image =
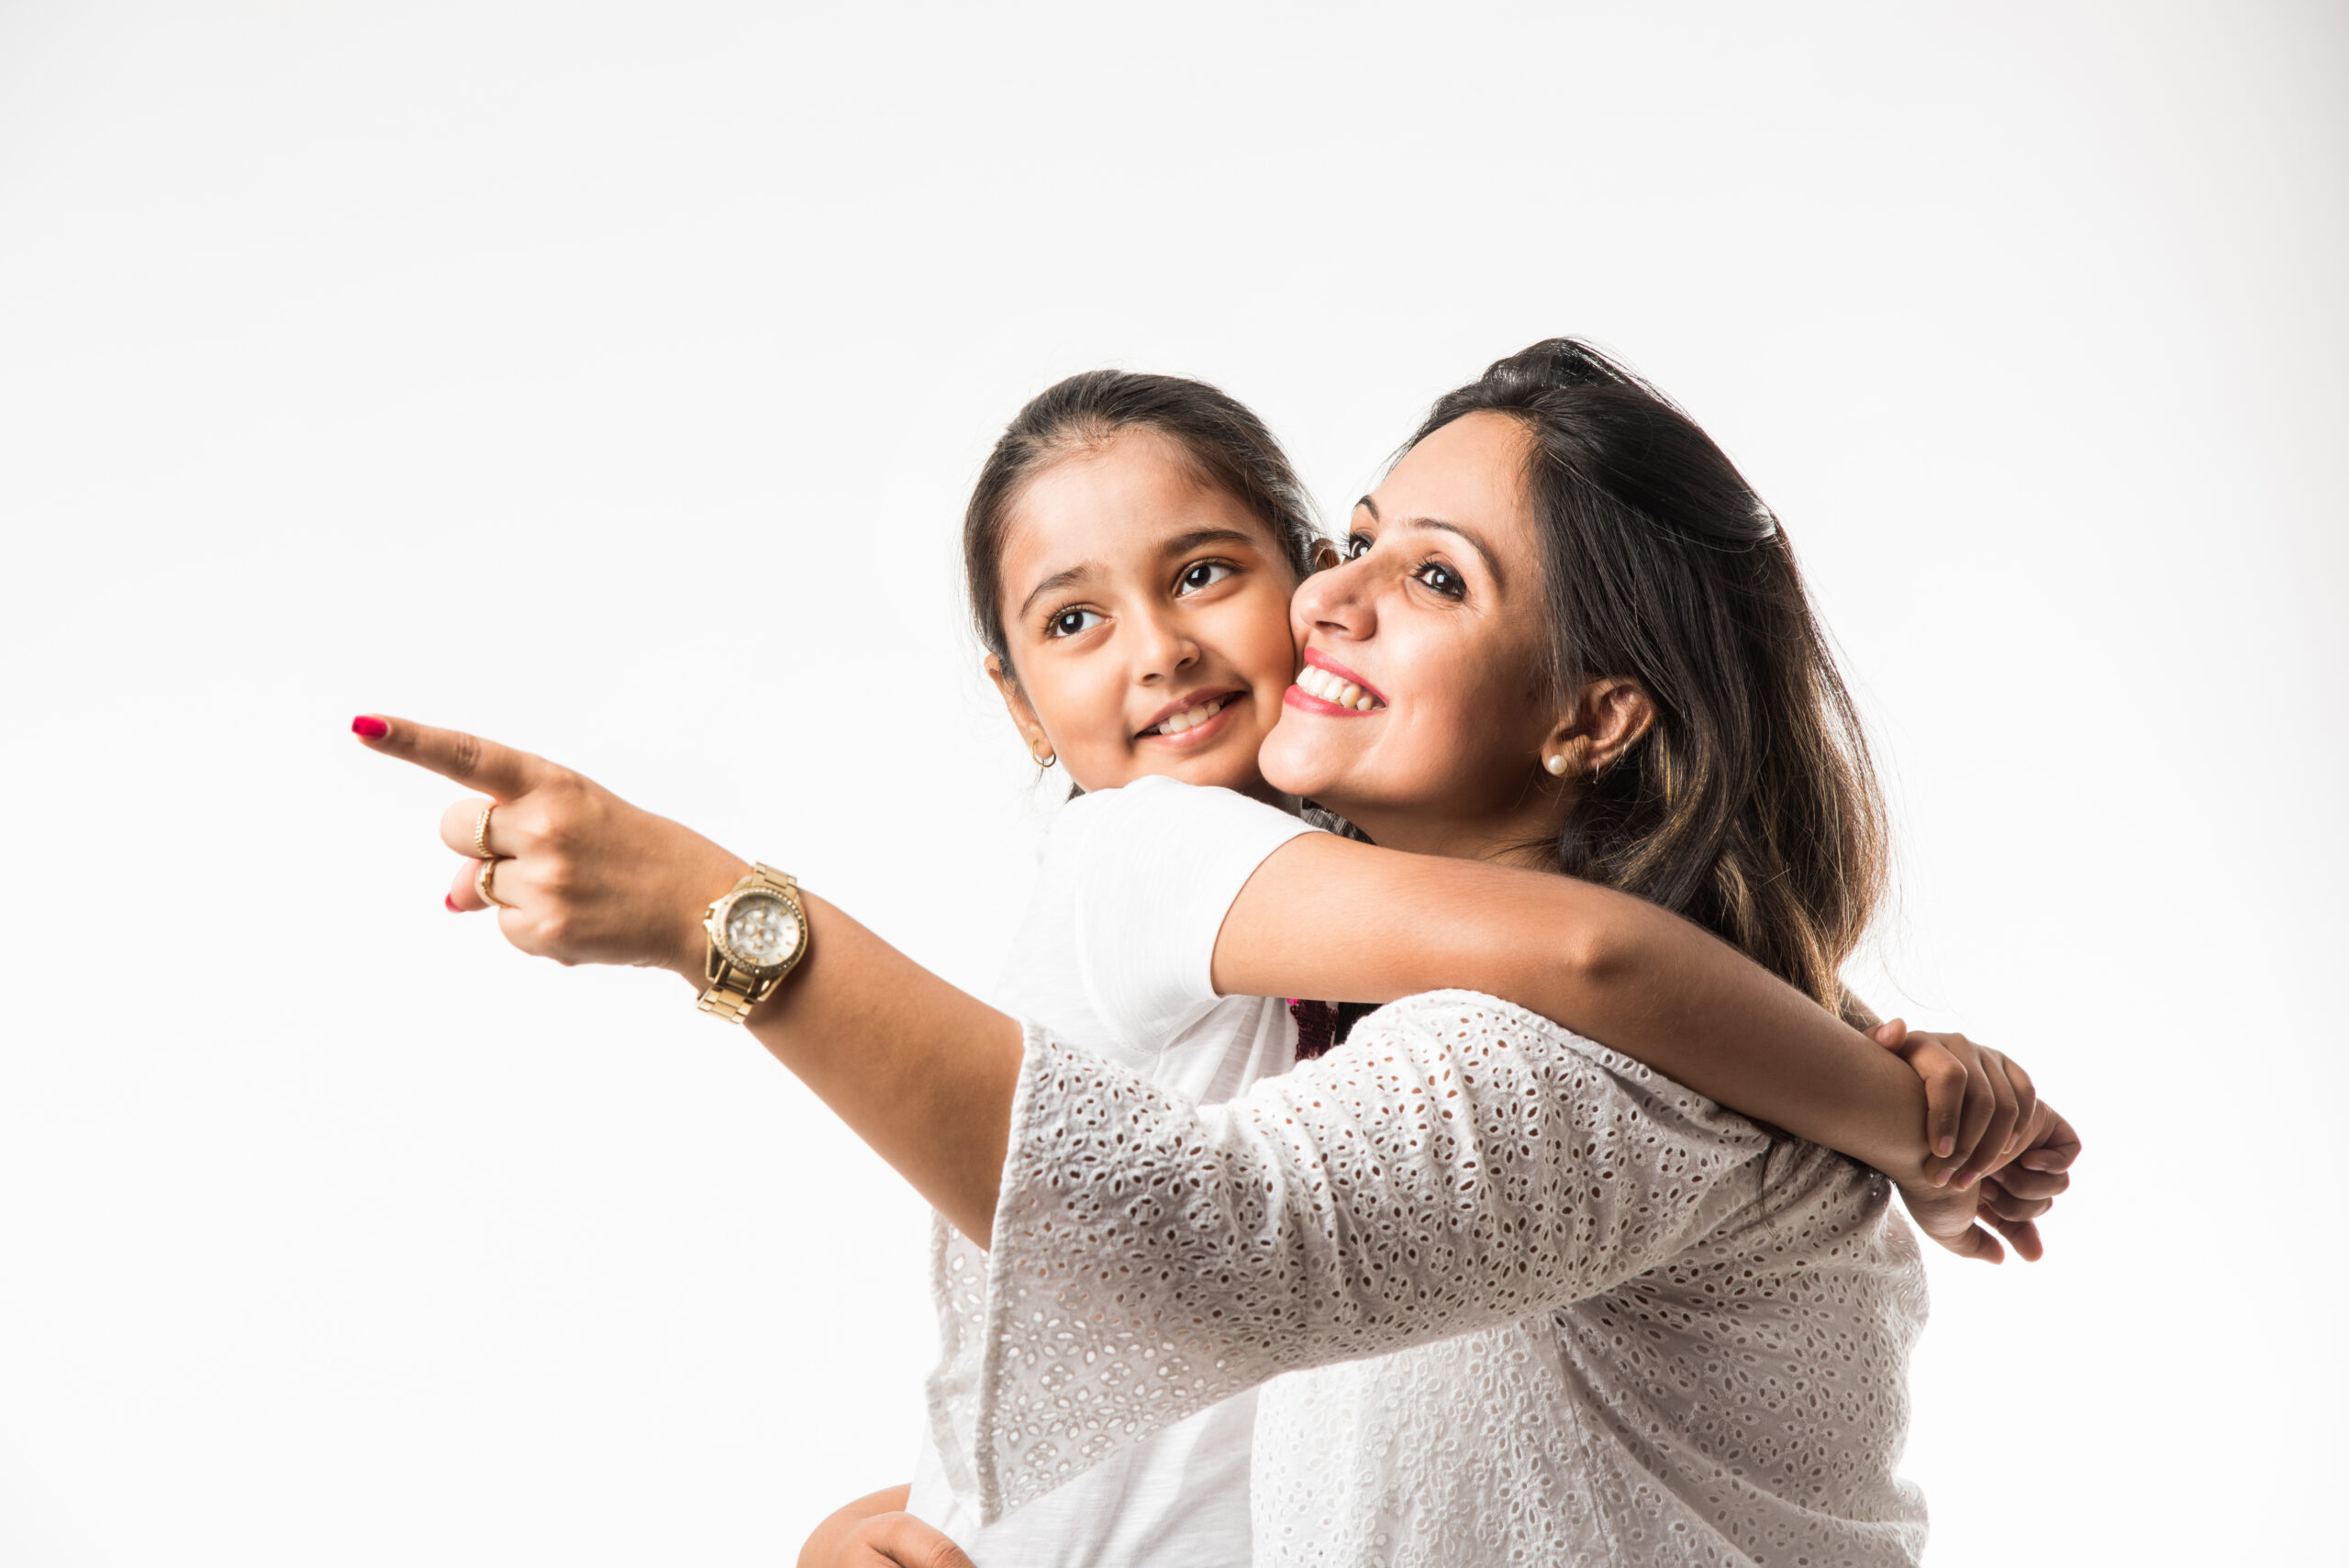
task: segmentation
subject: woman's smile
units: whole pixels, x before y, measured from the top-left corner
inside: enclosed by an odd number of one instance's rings
[[[1308,714],[1356,717],[1386,710],[1386,698],[1357,673],[1313,648],[1304,651],[1304,666],[1284,696],[1284,705]]]

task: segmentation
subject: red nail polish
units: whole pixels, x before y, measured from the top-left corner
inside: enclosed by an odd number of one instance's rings
[[[459,913],[462,912],[454,902],[452,895],[444,895],[444,906],[450,913]]]
[[[362,715],[354,718],[351,723],[351,731],[363,739],[380,739],[388,733],[388,725],[378,717]]]

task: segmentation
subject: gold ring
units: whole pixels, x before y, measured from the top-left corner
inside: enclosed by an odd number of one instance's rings
[[[486,905],[500,908],[514,907],[496,897],[492,888],[492,878],[495,866],[503,862],[497,859],[483,859],[479,863],[475,877],[476,891]]]
[[[486,837],[490,825],[491,814],[496,803],[492,801],[484,804],[479,812],[473,835],[474,857],[484,862],[497,858],[487,845]]]

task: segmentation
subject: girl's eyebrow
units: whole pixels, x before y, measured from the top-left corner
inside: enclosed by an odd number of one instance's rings
[[[1207,544],[1237,544],[1252,548],[1260,547],[1262,541],[1242,530],[1220,528],[1212,528],[1195,530],[1171,538],[1163,548],[1162,553],[1167,555],[1185,553]]]
[[[1084,562],[1054,573],[1041,581],[1022,602],[1017,618],[1023,620],[1036,601],[1046,595],[1090,578],[1096,570],[1093,562]]]
[[[1172,538],[1162,547],[1163,555],[1183,554],[1207,544],[1236,544],[1252,548],[1261,548],[1261,541],[1241,529],[1212,528],[1193,530]],[[1055,573],[1041,581],[1023,600],[1017,617],[1023,619],[1037,600],[1047,595],[1091,578],[1097,571],[1096,564],[1089,562]]]

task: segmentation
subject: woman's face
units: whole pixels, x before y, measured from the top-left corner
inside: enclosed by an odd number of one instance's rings
[[[1260,757],[1267,782],[1346,816],[1380,844],[1432,853],[1489,855],[1551,836],[1563,812],[1562,788],[1542,771],[1542,755],[1561,719],[1546,671],[1547,612],[1533,517],[1523,489],[1531,440],[1513,419],[1478,412],[1442,427],[1414,447],[1353,513],[1344,562],[1301,584],[1293,601],[1294,629],[1306,664]],[[1359,687],[1375,706],[1345,703],[1344,682]]]
[[[1102,447],[1057,462],[1030,481],[1017,501],[1003,542],[1001,613],[1013,670],[988,667],[1025,738],[1048,743],[1076,783],[1089,792],[1115,787],[1149,773],[1267,795],[1256,759],[1297,667],[1289,617],[1296,576],[1263,522],[1234,496],[1201,483],[1178,448],[1152,431],[1124,430]]]

